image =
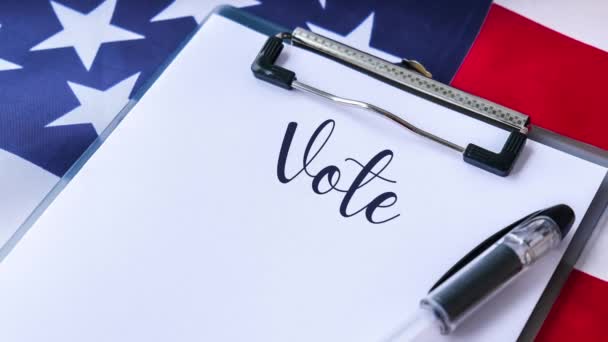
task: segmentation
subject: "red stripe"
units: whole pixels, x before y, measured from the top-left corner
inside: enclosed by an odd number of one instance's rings
[[[608,283],[580,271],[574,270],[567,281],[535,341],[540,342],[592,341],[608,341]]]
[[[608,53],[570,38],[536,23],[498,5],[492,5],[480,33],[452,83],[456,87],[492,100],[530,115],[534,124],[570,137],[608,150],[608,111],[606,106],[608,99]]]

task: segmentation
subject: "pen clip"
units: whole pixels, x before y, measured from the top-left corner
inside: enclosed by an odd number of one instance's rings
[[[538,211],[526,216],[519,220],[500,230],[492,235],[475,247],[456,263],[433,285],[429,291],[429,293],[439,286],[468,264],[474,259],[503,237],[514,228],[518,225],[532,217],[536,216],[541,211]]]

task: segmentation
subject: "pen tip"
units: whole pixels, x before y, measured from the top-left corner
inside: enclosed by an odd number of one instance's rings
[[[420,308],[389,337],[383,341],[386,342],[412,342],[435,341],[441,336],[439,329],[437,318],[428,310]]]
[[[543,214],[553,219],[559,227],[561,232],[562,239],[567,235],[573,224],[575,219],[575,214],[571,207],[564,204],[560,204],[544,210]]]

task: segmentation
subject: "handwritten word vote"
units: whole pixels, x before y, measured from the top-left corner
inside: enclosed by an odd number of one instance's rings
[[[291,175],[286,175],[286,166],[292,146],[294,136],[298,125],[294,122],[289,123],[283,139],[277,165],[277,176],[280,183],[287,184],[302,174],[312,178],[312,189],[316,194],[323,195],[333,191],[344,194],[339,209],[339,213],[346,218],[365,212],[365,217],[370,223],[379,224],[387,222],[397,218],[400,214],[375,214],[381,209],[387,209],[395,205],[398,196],[393,192],[384,192],[371,199],[364,207],[352,209],[350,204],[358,190],[377,180],[390,183],[397,183],[381,175],[384,170],[389,166],[393,158],[393,152],[387,149],[378,153],[365,164],[361,163],[353,158],[348,158],[344,160],[355,164],[362,169],[350,183],[349,187],[341,187],[341,177],[342,173],[339,167],[335,165],[327,165],[317,173],[310,172],[310,167],[330,140],[336,126],[334,120],[325,120],[312,134],[304,150],[301,167],[298,171]],[[328,185],[328,189],[321,189],[322,183]],[[318,147],[313,150],[314,145]],[[324,136],[324,139],[319,136]]]

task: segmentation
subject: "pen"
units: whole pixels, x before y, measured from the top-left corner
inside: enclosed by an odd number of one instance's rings
[[[450,334],[468,317],[536,261],[558,245],[567,234],[573,224],[575,216],[573,211],[569,206],[561,204],[531,214],[509,226],[489,239],[495,240],[482,251],[483,243],[452,268],[431,290],[426,297],[421,300],[419,308],[415,315],[397,330],[388,340],[392,342],[419,341],[426,341],[438,331],[444,335]]]

